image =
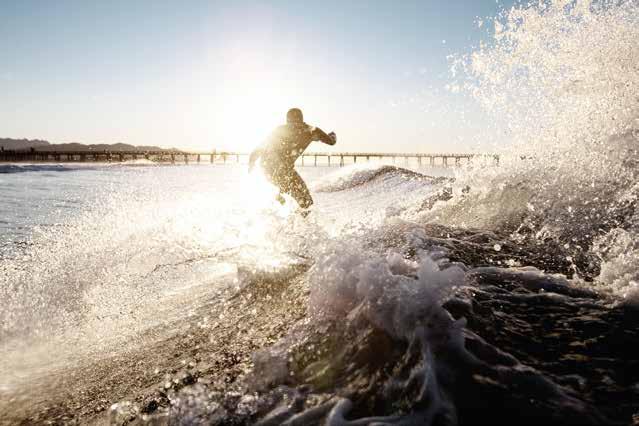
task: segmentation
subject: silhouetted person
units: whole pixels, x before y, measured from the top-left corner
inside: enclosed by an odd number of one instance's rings
[[[302,209],[307,209],[313,204],[313,200],[305,183],[294,168],[296,160],[313,141],[320,141],[329,145],[335,145],[336,137],[334,133],[327,134],[320,129],[304,123],[302,111],[296,107],[288,111],[286,116],[287,124],[278,126],[264,142],[252,152],[249,158],[249,171],[251,171],[257,159],[261,157],[261,165],[267,177],[280,191],[277,198],[280,203],[285,203],[282,193],[291,195]]]

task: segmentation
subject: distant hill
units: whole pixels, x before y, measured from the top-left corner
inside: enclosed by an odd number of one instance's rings
[[[0,138],[0,146],[7,150],[23,150],[33,148],[38,151],[55,151],[59,152],[72,151],[151,151],[180,151],[175,148],[163,148],[156,146],[136,146],[122,143],[108,144],[83,144],[74,142],[70,143],[53,144],[45,140],[37,140]]]
[[[15,139],[5,138],[0,138],[0,147],[4,147],[4,149],[9,150],[27,149],[32,147],[37,148],[45,147],[50,145],[49,141],[41,140]]]

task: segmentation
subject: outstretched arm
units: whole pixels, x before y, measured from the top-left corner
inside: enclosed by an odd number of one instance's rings
[[[320,141],[326,144],[331,145],[335,145],[336,143],[336,138],[335,133],[331,132],[330,134],[326,134],[324,131],[319,128],[315,128],[313,131],[313,140]]]

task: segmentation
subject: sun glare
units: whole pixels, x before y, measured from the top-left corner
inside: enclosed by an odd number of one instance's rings
[[[245,94],[239,96],[229,97],[229,104],[225,106],[222,112],[222,124],[220,131],[222,140],[229,150],[247,152],[251,150],[265,139],[273,128],[278,124],[273,118],[276,115],[271,104],[267,102],[260,96]]]
[[[264,70],[257,58],[244,54],[241,59],[230,65],[227,71],[222,90],[216,95],[220,102],[216,105],[218,121],[218,133],[224,146],[229,150],[247,152],[259,144],[268,136],[275,126],[283,124],[289,101],[290,86],[271,71]]]

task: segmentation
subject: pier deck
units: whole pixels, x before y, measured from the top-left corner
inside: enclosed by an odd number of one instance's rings
[[[208,152],[154,151],[69,151],[64,152],[29,150],[0,150],[0,162],[121,162],[145,159],[153,162],[175,164],[203,163],[218,164],[247,163],[249,154],[241,152],[212,151]],[[403,165],[437,167],[452,167],[471,162],[474,158],[485,157],[492,158],[496,164],[500,160],[497,155],[479,154],[437,153],[392,153],[370,152],[306,152],[298,159],[297,164],[301,166],[343,166],[351,164],[366,162],[379,162]]]

